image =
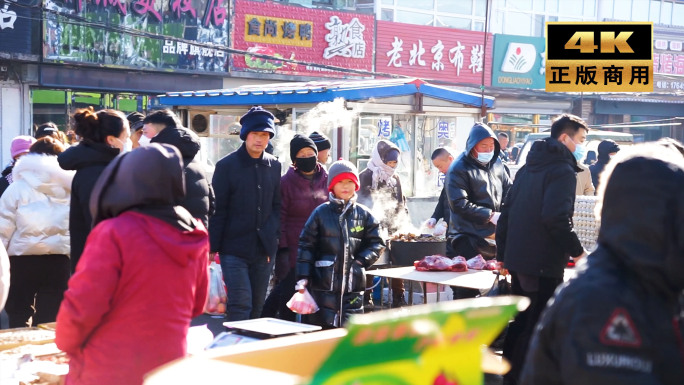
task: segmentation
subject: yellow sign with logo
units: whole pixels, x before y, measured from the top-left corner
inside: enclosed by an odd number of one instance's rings
[[[280,18],[258,15],[247,14],[245,17],[245,33],[244,38],[246,42],[275,44],[302,47],[312,47],[313,41],[313,21]]]
[[[546,92],[653,92],[653,24],[649,22],[614,22],[592,23],[562,22],[548,22],[546,26],[547,35],[546,46]]]

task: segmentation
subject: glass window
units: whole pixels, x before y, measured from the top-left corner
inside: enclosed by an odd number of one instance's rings
[[[381,11],[380,20],[390,21],[394,21],[394,11],[391,9],[382,8]]]
[[[596,3],[595,5],[595,0],[584,0],[584,9],[583,13],[584,17],[593,18],[596,12],[595,9]]]
[[[396,0],[397,7],[398,6],[410,8],[422,10],[430,10],[430,11],[434,10],[434,4],[433,0],[423,0],[419,1],[413,0]]]
[[[674,6],[672,17],[672,24],[675,25],[684,26],[684,4],[679,3],[675,3]]]
[[[477,16],[484,17],[486,12],[486,6],[487,0],[475,0],[475,16]]]
[[[578,1],[561,1],[559,11],[561,15],[576,16],[582,16],[582,3]]]
[[[431,158],[432,152],[439,147],[447,147],[456,158],[462,149],[463,145],[473,123],[474,119],[470,117],[449,117],[427,116],[417,116],[416,121],[416,152],[414,169],[415,183],[415,196],[435,196],[439,195],[444,184],[445,176],[438,171],[432,163]]]
[[[382,0],[381,3],[381,4],[386,5],[392,5],[394,4],[394,0]]]
[[[557,13],[558,11],[558,0],[546,0],[546,11],[550,13]]]
[[[452,28],[470,30],[471,28],[471,20],[469,19],[453,17],[443,16],[437,16],[436,22],[436,26],[444,27],[448,27]]]
[[[534,36],[536,36],[543,37],[545,33],[545,29],[544,16],[542,15],[535,15],[534,18]]]
[[[356,164],[359,171],[363,171],[370,160],[373,150],[377,144],[378,140],[383,137],[378,135],[379,131],[379,125],[386,124],[384,139],[391,141],[398,146],[401,152],[397,168],[397,174],[401,180],[402,190],[405,196],[413,196],[413,188],[412,184],[414,155],[412,150],[413,148],[413,115],[362,115],[359,119],[358,144],[351,151],[350,160]]]
[[[533,15],[515,12],[508,12],[504,21],[504,34],[520,35],[525,36],[530,36],[531,31],[530,27],[532,23],[531,16]]]
[[[531,11],[532,9],[532,0],[508,0],[506,3],[508,10],[525,11]]]
[[[649,0],[633,0],[632,3],[631,16],[631,20],[636,21],[648,21],[649,7]]]
[[[649,20],[655,23],[659,23],[660,21],[660,7],[661,3],[660,0],[656,1],[652,0],[650,4]]]
[[[613,17],[618,20],[630,20],[631,13],[631,9],[618,2],[614,2],[613,11]]]
[[[544,12],[544,10],[545,0],[534,0],[534,4],[533,9],[535,12]]]
[[[433,25],[433,17],[431,14],[427,14],[409,11],[397,10],[395,16],[395,21],[400,22],[421,25]]]
[[[474,31],[478,31],[483,32],[485,28],[484,22],[480,22],[476,21],[474,23],[473,29]],[[489,32],[491,32],[490,30]]]
[[[664,24],[671,24],[671,20],[672,10],[673,3],[667,2],[663,2],[661,6],[661,11],[660,22]]]
[[[436,8],[438,12],[457,13],[455,14],[472,15],[472,2],[469,0],[436,0],[437,4]]]

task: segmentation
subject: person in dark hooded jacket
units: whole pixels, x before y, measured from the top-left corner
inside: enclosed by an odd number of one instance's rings
[[[684,148],[679,142],[669,141],[636,145],[628,154],[618,154],[605,169],[596,211],[601,221],[597,248],[578,269],[577,276],[560,288],[544,312],[531,342],[520,383],[527,385],[578,385],[610,384],[631,385],[674,385],[684,383],[684,326],[681,300],[684,287],[684,159]]]
[[[488,259],[492,259],[495,255],[496,246],[493,238],[501,209],[501,205],[511,185],[509,176],[498,155],[500,150],[497,137],[487,125],[478,122],[471,129],[466,145],[466,149],[449,168],[446,179],[446,192],[451,214],[448,233],[448,240],[451,244],[453,254],[449,257],[460,256],[469,259],[479,254]],[[460,288],[454,287],[454,299],[474,297],[479,294],[478,290]]]
[[[95,223],[75,273],[71,278],[57,317],[56,345],[71,358],[66,382],[73,385],[88,384],[110,385],[119,384],[143,384],[143,375],[157,367],[186,355],[186,337],[191,319],[202,313],[208,290],[208,235],[204,226],[179,204],[185,194],[183,163],[180,152],[174,147],[164,144],[150,144],[117,158],[103,171],[93,189],[89,206]],[[138,173],[142,164],[149,173]]]
[[[151,139],[151,143],[165,143],[175,146],[181,153],[183,157],[186,188],[186,195],[181,204],[196,218],[200,219],[207,228],[208,220],[214,208],[214,196],[213,191],[200,162],[196,157],[200,149],[200,141],[198,136],[193,132],[183,127],[178,118],[172,111],[165,109],[152,112],[143,119],[143,130],[151,130],[149,126],[153,126],[153,130],[158,133]]]
[[[297,279],[306,279],[312,295],[321,310],[309,316],[309,322],[328,328],[344,326],[350,315],[363,313],[363,300],[362,295],[366,286],[365,270],[376,262],[384,248],[384,243],[379,234],[379,225],[367,208],[356,202],[359,183],[356,167],[348,161],[341,160],[332,164],[328,173],[329,201],[317,207],[306,222],[300,237],[296,269]]]
[[[73,117],[75,124],[75,133],[83,139],[78,145],[69,148],[58,156],[58,161],[61,167],[66,170],[77,170],[72,183],[69,220],[69,228],[71,247],[70,261],[72,274],[74,272],[92,227],[92,218],[89,208],[89,203],[93,186],[104,169],[113,159],[123,151],[129,141],[129,124],[124,114],[119,111],[107,109],[96,112],[91,107],[77,110]]]
[[[591,175],[592,183],[597,191],[598,190],[599,182],[600,181],[599,177],[603,170],[610,160],[620,149],[619,145],[612,140],[608,139],[601,142],[598,147],[598,156],[597,161],[593,165],[589,166],[589,168]]]
[[[563,282],[564,270],[569,260],[568,256],[578,259],[587,255],[573,229],[572,219],[574,211],[576,173],[582,170],[576,165],[580,155],[588,130],[586,123],[580,118],[573,115],[565,114],[554,120],[551,129],[551,137],[533,142],[525,165],[518,172],[512,187],[504,202],[496,231],[497,258],[511,274],[512,294],[529,297],[531,304],[526,310],[518,314],[509,327],[504,341],[503,354],[511,363],[511,369],[504,378],[504,384],[517,384],[521,372],[531,333],[547,301],[553,294],[556,287]]]

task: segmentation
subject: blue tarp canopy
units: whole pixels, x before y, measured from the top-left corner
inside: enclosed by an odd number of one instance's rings
[[[237,106],[291,104],[316,104],[322,102],[329,102],[339,98],[343,98],[348,101],[359,101],[421,94],[426,97],[457,103],[472,107],[481,107],[483,100],[481,95],[427,83],[419,79],[389,79],[387,80],[337,80],[243,86],[231,89],[178,92],[169,92],[160,96],[160,104],[171,106]],[[494,101],[494,97],[484,96],[485,107],[492,108]]]

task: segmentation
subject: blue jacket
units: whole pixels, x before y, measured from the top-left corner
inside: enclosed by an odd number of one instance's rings
[[[216,199],[215,213],[209,220],[210,251],[233,255],[250,260],[260,257],[275,257],[280,235],[280,217],[281,195],[280,189],[281,165],[277,158],[264,152],[261,158],[255,159],[250,157],[243,143],[240,148],[217,162],[212,181]]]

